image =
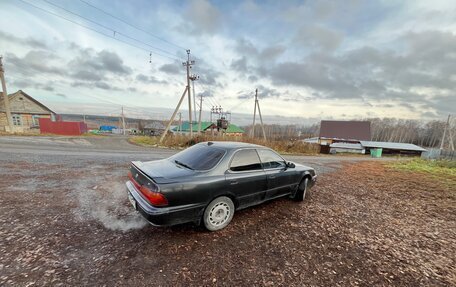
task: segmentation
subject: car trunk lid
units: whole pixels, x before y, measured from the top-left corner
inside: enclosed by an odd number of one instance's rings
[[[136,161],[132,162],[135,167],[158,184],[163,183],[170,183],[174,182],[178,179],[195,174],[195,171],[185,167],[179,165],[167,159],[162,160],[145,162]]]

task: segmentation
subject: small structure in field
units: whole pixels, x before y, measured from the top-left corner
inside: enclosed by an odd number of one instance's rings
[[[54,120],[56,113],[23,91],[20,90],[12,94],[8,95],[8,97],[10,104],[12,122],[15,132],[39,132],[40,124],[39,119],[42,118]],[[5,107],[2,96],[0,99],[0,130],[6,130],[7,126],[7,120]]]
[[[323,120],[321,122],[319,140],[321,145],[328,145],[334,142],[341,142],[356,143],[362,140],[369,141],[371,140],[371,129],[369,121],[329,121]]]
[[[331,154],[340,153],[352,153],[365,154],[365,149],[361,144],[357,143],[334,143],[330,145],[330,152]]]
[[[143,131],[144,135],[153,136],[161,135],[164,131],[166,127],[165,126],[162,122],[156,121],[155,121],[144,126]]]
[[[417,156],[421,156],[423,152],[426,152],[427,150],[414,144],[406,143],[384,142],[370,141],[360,141],[360,143],[368,152],[372,149],[382,149],[382,154],[391,154]]]

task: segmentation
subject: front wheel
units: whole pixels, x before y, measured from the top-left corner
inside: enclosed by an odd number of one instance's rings
[[[292,198],[293,200],[298,201],[303,201],[306,197],[308,186],[308,182],[309,180],[306,176],[301,182],[298,187],[296,192]]]
[[[224,228],[229,224],[233,217],[234,213],[234,206],[233,202],[230,198],[225,196],[222,196],[215,199],[209,203],[205,210],[203,217],[204,226],[210,231],[215,231],[220,230]]]

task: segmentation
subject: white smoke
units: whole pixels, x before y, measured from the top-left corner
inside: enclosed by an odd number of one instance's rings
[[[91,220],[96,220],[103,224],[103,226],[109,229],[125,232],[134,229],[140,229],[144,227],[149,223],[137,212],[133,208],[128,199],[125,184],[122,182],[111,182],[104,178],[97,183],[90,181],[81,182],[76,190],[79,206],[74,211],[77,218],[82,221]],[[99,182],[109,182],[105,184]]]

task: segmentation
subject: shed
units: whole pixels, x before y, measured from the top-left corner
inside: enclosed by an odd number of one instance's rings
[[[371,136],[370,121],[332,121],[322,120],[320,128],[320,140],[324,139],[329,144],[337,140],[340,141],[345,140],[358,141],[362,140],[369,141],[371,140]]]
[[[330,145],[330,152],[331,154],[340,153],[354,153],[363,154],[365,153],[365,149],[361,144],[347,143],[334,143]]]
[[[117,127],[115,126],[107,125],[104,125],[100,126],[99,130],[103,132],[112,132],[113,129],[117,129]]]
[[[153,136],[157,135],[161,135],[164,131],[166,127],[165,126],[164,124],[158,121],[155,121],[144,126],[143,131],[145,135]]]
[[[382,154],[397,154],[412,155],[416,155],[421,156],[421,153],[428,151],[423,148],[413,144],[407,143],[383,142],[371,141],[360,141],[360,143],[365,149],[370,151],[370,149],[382,148]]]

